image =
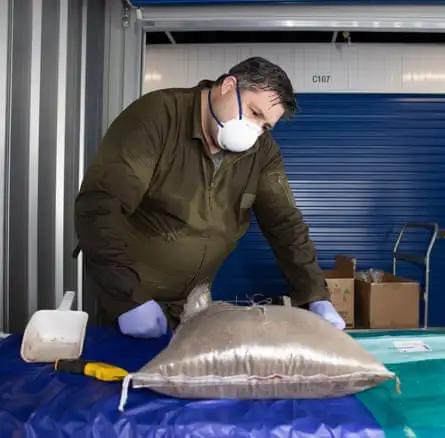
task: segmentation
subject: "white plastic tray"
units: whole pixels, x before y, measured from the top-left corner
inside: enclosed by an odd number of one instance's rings
[[[54,362],[60,359],[76,359],[81,356],[83,349],[85,334],[88,318],[88,313],[81,311],[73,311],[71,309],[76,292],[68,291],[65,294],[61,304],[56,310],[41,310],[36,312],[31,318],[26,327],[22,341],[21,348],[21,356],[24,361],[29,362]]]

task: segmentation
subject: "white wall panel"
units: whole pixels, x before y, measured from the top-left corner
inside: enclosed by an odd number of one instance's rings
[[[290,76],[296,92],[366,92],[403,93],[445,92],[445,49],[438,45],[405,45],[337,44],[271,44],[158,45],[146,46],[143,91],[147,92],[151,90],[168,87],[187,87],[195,85],[202,79],[215,79],[236,63],[248,57],[258,55],[267,58],[283,67]]]

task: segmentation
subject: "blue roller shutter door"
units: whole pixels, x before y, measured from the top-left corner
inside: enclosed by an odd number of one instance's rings
[[[408,221],[436,221],[445,229],[445,97],[440,95],[330,94],[307,94],[297,96],[303,112],[293,120],[280,123],[274,131],[274,136],[280,145],[295,198],[305,217],[316,245],[322,268],[332,268],[334,254],[346,254],[357,258],[360,270],[372,267],[390,271],[392,247],[401,226]],[[254,222],[237,249],[229,258],[218,275],[214,285],[214,298],[229,299],[244,299],[255,294],[280,294],[287,291],[287,285],[270,248]],[[445,326],[445,294],[442,287],[445,282],[445,240],[440,240],[436,246],[432,256],[430,324]],[[408,234],[404,250],[419,252],[424,249],[426,236],[421,233]],[[423,281],[421,270],[411,265],[401,265],[401,274]]]

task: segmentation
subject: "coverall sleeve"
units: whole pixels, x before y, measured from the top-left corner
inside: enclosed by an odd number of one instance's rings
[[[284,168],[281,154],[275,142],[267,135],[266,139],[261,146],[265,154],[265,162],[260,175],[258,191],[253,208],[261,230],[272,248],[284,273],[292,288],[291,299],[294,306],[305,306],[314,301],[321,300],[330,300],[330,295],[323,272],[319,265],[315,248],[310,238],[308,227],[305,223],[302,214],[296,205],[293,196]]]
[[[162,112],[158,99],[152,99],[157,108],[150,111],[154,116],[144,116],[144,121],[139,118],[136,110],[125,110],[113,123],[103,139],[99,152],[86,172],[81,188],[75,202],[75,227],[80,248],[86,258],[87,270],[99,288],[114,304],[108,303],[108,315],[114,318],[136,306],[132,299],[133,293],[140,285],[140,279],[135,264],[128,250],[127,229],[126,218],[136,210],[149,186],[164,139],[165,123],[160,116]]]

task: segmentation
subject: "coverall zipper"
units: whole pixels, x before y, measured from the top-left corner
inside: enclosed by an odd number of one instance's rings
[[[202,257],[200,263],[191,280],[187,282],[186,292],[188,291],[190,287],[192,288],[196,286],[196,281],[203,269],[205,262],[208,249],[208,244],[206,243],[203,250]]]
[[[212,168],[212,175],[208,189],[210,192],[215,186],[215,182],[217,173],[220,171],[223,165],[223,162],[220,162],[218,166],[216,166],[214,160],[211,158],[210,160]],[[221,159],[224,160],[224,158]]]
[[[214,162],[210,159],[211,164],[212,168],[211,169],[212,175],[211,177],[209,186],[207,187],[208,199],[209,211],[212,212],[212,206],[213,198],[212,193],[213,189],[215,186],[216,168]]]

